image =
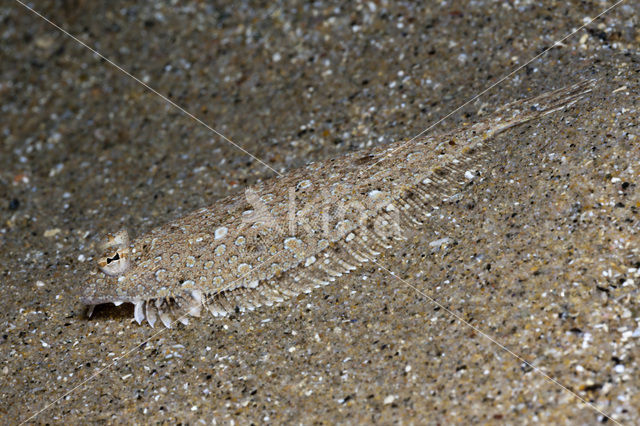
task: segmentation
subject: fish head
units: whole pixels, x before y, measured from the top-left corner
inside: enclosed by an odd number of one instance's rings
[[[84,304],[91,305],[106,303],[113,303],[117,304],[130,301],[122,291],[122,283],[127,280],[127,275],[132,269],[132,248],[127,230],[123,229],[115,233],[106,235],[98,245],[97,261],[93,266],[85,283],[81,300]]]
[[[202,293],[197,289],[178,289],[169,283],[179,282],[173,279],[173,273],[165,279],[158,272],[168,273],[163,267],[172,272],[169,265],[158,264],[157,260],[162,258],[162,249],[154,244],[155,238],[147,236],[131,242],[127,230],[121,230],[113,234],[107,234],[98,246],[97,260],[84,285],[81,302],[89,306],[89,317],[96,305],[111,303],[117,306],[123,303],[132,303],[134,307],[134,317],[139,324],[145,319],[153,326],[157,318],[169,329],[174,319],[187,324],[185,314],[199,317],[203,299]]]

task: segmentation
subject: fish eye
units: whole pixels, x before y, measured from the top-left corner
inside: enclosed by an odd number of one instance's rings
[[[128,269],[129,265],[129,252],[128,247],[124,249],[119,249],[114,253],[110,255],[104,256],[98,260],[98,265],[102,272],[108,275],[113,276],[117,276],[122,274]]]
[[[100,248],[103,252],[103,256],[99,258],[98,265],[101,271],[106,274],[112,276],[118,276],[125,272],[129,267],[129,240],[127,230],[122,230],[115,234],[108,234],[100,245]]]

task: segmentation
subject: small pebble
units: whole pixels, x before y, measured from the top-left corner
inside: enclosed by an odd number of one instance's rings
[[[8,205],[9,210],[13,211],[18,209],[20,205],[20,203],[18,199],[14,198],[9,203],[9,207]]]
[[[61,230],[60,228],[52,228],[54,229],[49,229],[44,232],[44,236],[45,238],[49,238],[53,237],[62,231]]]
[[[430,247],[439,247],[450,242],[452,240],[448,237],[447,237],[432,241],[429,244]]]

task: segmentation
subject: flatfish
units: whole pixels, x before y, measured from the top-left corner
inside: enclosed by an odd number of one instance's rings
[[[136,322],[161,323],[170,328],[176,321],[188,323],[188,316],[199,317],[205,309],[217,317],[283,302],[339,279],[391,249],[406,236],[403,230],[428,228],[433,225],[432,214],[434,209],[461,193],[501,160],[496,136],[511,128],[571,106],[593,89],[596,80],[584,80],[574,85],[535,97],[510,103],[478,122],[441,135],[415,138],[359,151],[303,167],[273,178],[157,228],[131,241],[125,229],[109,235],[101,243],[97,263],[83,283],[82,303],[87,305],[133,303]]]

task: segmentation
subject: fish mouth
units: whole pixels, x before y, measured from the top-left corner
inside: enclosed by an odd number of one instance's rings
[[[91,318],[92,315],[96,306],[105,304],[112,303],[116,306],[120,306],[124,303],[134,303],[127,300],[121,300],[117,299],[115,300],[111,298],[101,298],[81,297],[80,302],[88,307],[87,313],[86,314],[87,318]]]
[[[97,297],[99,298],[88,296],[84,296],[80,298],[80,302],[85,305],[94,306],[103,304],[112,303],[117,306],[121,305],[123,303],[136,303],[132,300],[124,299],[117,299],[106,297]]]
[[[134,303],[133,298],[127,297],[124,295],[110,295],[109,292],[102,290],[104,289],[113,287],[116,281],[102,272],[91,270],[83,284],[83,291],[79,298],[80,302],[85,305],[93,306],[110,303],[113,303],[118,306],[123,303]]]

